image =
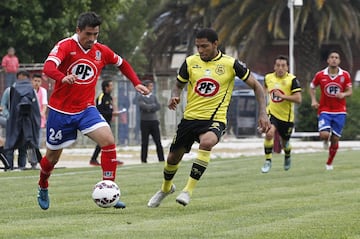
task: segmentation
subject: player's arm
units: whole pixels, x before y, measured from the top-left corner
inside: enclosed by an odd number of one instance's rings
[[[250,73],[250,74],[245,83],[254,90],[255,95],[257,100],[259,111],[258,121],[259,127],[259,131],[263,132],[267,132],[270,128],[271,126],[266,110],[266,103],[264,91],[263,86],[256,80],[254,76]]]
[[[338,99],[342,99],[346,97],[348,97],[352,95],[352,87],[347,87],[344,92],[337,93],[336,96]]]
[[[311,82],[309,92],[311,99],[311,107],[315,108],[316,110],[319,106],[319,104],[316,98],[316,86],[312,83]]]
[[[119,67],[119,69],[132,83],[137,91],[142,94],[148,94],[149,92],[148,88],[141,84],[141,82],[130,64],[124,59],[123,58],[122,63]]]
[[[302,90],[299,82],[295,77],[293,80],[292,78],[291,91],[291,95],[289,95],[283,94],[280,90],[276,90],[276,88],[273,92],[274,95],[284,100],[285,100],[299,104],[301,103],[302,99],[301,90]]]
[[[57,66],[55,62],[51,60],[47,60],[44,65],[43,71],[45,75],[56,81],[60,81],[63,83],[73,84],[76,80],[76,76],[72,74],[68,75],[63,74],[62,72],[57,69]]]
[[[189,79],[189,75],[188,70],[187,63],[185,60],[184,62],[180,68],[179,71],[176,82],[172,89],[171,93],[171,97],[168,102],[168,108],[171,110],[175,110],[177,106],[180,102],[180,96],[182,92],[182,91],[186,84],[188,79]]]

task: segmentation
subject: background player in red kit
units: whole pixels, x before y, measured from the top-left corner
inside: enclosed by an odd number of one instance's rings
[[[335,51],[331,51],[327,59],[328,67],[317,73],[311,83],[310,88],[311,103],[312,107],[316,108],[318,113],[318,129],[320,138],[325,141],[325,146],[330,137],[329,156],[326,165],[326,170],[333,170],[333,166],[332,163],[338,149],[338,143],[342,133],[346,118],[346,102],[345,97],[352,96],[352,81],[349,73],[339,67],[340,61],[340,57],[339,53]],[[320,86],[321,91],[320,102],[318,103],[316,99],[316,86]]]
[[[104,180],[115,180],[116,170],[117,166],[115,141],[111,130],[108,124],[102,117],[94,105],[95,91],[97,81],[103,67],[108,64],[115,64],[119,69],[133,84],[136,90],[143,94],[148,94],[148,89],[142,85],[136,74],[130,64],[106,46],[97,42],[101,23],[101,19],[95,12],[87,12],[80,15],[77,23],[76,32],[72,37],[64,39],[58,42],[50,53],[44,64],[44,73],[56,81],[54,90],[49,100],[49,111],[47,123],[47,147],[46,154],[42,159],[40,163],[41,167],[40,173],[38,202],[40,207],[45,210],[49,208],[48,184],[48,180],[55,165],[59,159],[63,148],[72,144],[77,139],[77,130],[86,135],[97,143],[101,148],[101,164]],[[114,206],[117,208],[125,208],[125,203],[119,202]]]

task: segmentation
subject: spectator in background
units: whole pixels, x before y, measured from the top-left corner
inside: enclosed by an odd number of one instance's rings
[[[159,126],[159,122],[156,111],[160,110],[160,105],[156,97],[152,92],[154,86],[152,81],[147,80],[142,83],[148,88],[150,93],[147,95],[138,95],[138,104],[140,111],[140,118],[141,140],[141,163],[147,163],[148,149],[149,139],[149,135],[151,135],[153,139],[156,146],[157,155],[159,161],[164,161],[164,155],[163,148],[161,142],[161,138]]]
[[[118,115],[119,113],[113,111],[113,100],[111,94],[113,90],[113,82],[110,80],[104,80],[101,85],[102,89],[102,93],[96,98],[96,106],[101,115],[103,116],[107,123],[111,126],[111,123],[113,115]],[[102,165],[97,160],[99,154],[101,150],[101,146],[97,145],[90,160],[90,165],[98,166]],[[124,163],[121,161],[116,160],[118,165],[122,165]]]
[[[345,124],[347,111],[346,104],[346,97],[350,97],[352,94],[352,81],[349,72],[340,68],[340,54],[335,51],[331,51],[327,59],[328,67],[316,73],[310,85],[311,106],[317,110],[318,118],[318,127],[320,139],[324,141],[325,148],[328,149],[328,158],[325,166],[326,170],[333,170],[333,162],[339,146],[339,141]],[[321,93],[319,103],[316,98],[316,88],[319,86]],[[330,139],[330,147],[327,145]]]
[[[34,74],[32,77],[32,84],[34,89],[37,96],[40,109],[40,113],[41,119],[39,137],[39,148],[46,141],[42,138],[44,138],[46,127],[46,114],[48,101],[47,96],[47,90],[43,87],[41,86],[42,82],[42,78],[41,74]]]
[[[2,59],[2,66],[4,70],[5,74],[5,87],[9,87],[13,85],[13,84],[16,80],[16,73],[18,72],[19,66],[19,62],[18,58],[15,54],[15,49],[12,47],[10,47],[7,52],[7,53]]]
[[[6,133],[6,139],[5,143],[6,157],[8,160],[11,170],[14,169],[13,159],[14,161],[14,150],[18,148],[18,168],[21,170],[25,169],[26,165],[27,148],[38,148],[39,142],[40,120],[40,112],[37,98],[30,81],[30,74],[26,71],[19,71],[17,74],[17,80],[12,87],[7,87],[3,95],[1,104],[3,108],[3,113],[6,118],[7,116]],[[32,168],[38,163],[30,161]]]
[[[123,88],[119,88],[118,102],[119,116],[119,123],[118,132],[119,144],[122,145],[128,145],[129,141],[129,135],[128,116],[128,110],[130,106],[130,102],[129,98],[125,93],[125,89]]]

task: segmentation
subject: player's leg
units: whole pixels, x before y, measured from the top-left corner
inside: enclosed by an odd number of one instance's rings
[[[212,122],[208,127],[207,132],[199,135],[199,148],[197,157],[193,163],[191,169],[189,177],[186,185],[182,191],[176,199],[177,202],[185,206],[190,202],[190,198],[193,192],[193,191],[201,177],[205,172],[209,163],[210,159],[210,154],[213,147],[219,142],[221,137],[225,132],[226,128],[224,124],[217,122]]]
[[[147,163],[148,149],[149,140],[150,130],[150,126],[149,121],[140,120],[141,138],[141,162],[143,163]]]
[[[328,170],[332,170],[333,168],[333,161],[335,157],[339,147],[339,142],[346,119],[346,114],[340,114],[336,115],[332,115],[331,125],[332,129],[332,133],[330,139],[331,145],[330,143],[328,158],[326,165],[326,169]]]
[[[93,153],[89,163],[90,165],[97,166],[101,165],[98,161],[97,159],[99,154],[100,154],[101,150],[101,147],[98,145],[96,145],[96,146]]]
[[[175,150],[170,148],[170,151],[164,165],[163,174],[163,182],[160,190],[155,193],[149,200],[147,205],[152,208],[157,207],[161,204],[162,200],[167,196],[173,193],[176,189],[175,185],[173,183],[173,179],[179,167],[180,163],[181,160],[186,150],[184,148],[180,148]]]
[[[38,202],[40,207],[45,210],[49,208],[50,201],[48,194],[48,188],[49,184],[48,182],[50,175],[59,159],[62,152],[63,147],[71,145],[75,140],[77,136],[76,128],[70,125],[66,124],[68,117],[72,117],[57,112],[53,110],[49,109],[47,127],[46,133],[47,135],[46,148],[46,152],[44,157],[40,161],[40,175],[38,183],[39,187],[38,198]]]
[[[268,173],[270,171],[272,163],[272,155],[274,144],[274,137],[276,129],[276,127],[272,121],[272,123],[270,129],[265,135],[264,143],[264,147],[265,161],[263,166],[260,170],[264,173]]]
[[[156,146],[156,150],[159,163],[160,162],[164,161],[164,156],[163,147],[162,147],[160,131],[159,126],[159,121],[156,121],[152,122],[151,130],[151,134],[153,139]]]
[[[79,128],[82,133],[90,138],[94,141],[100,146],[101,150],[101,157],[102,179],[105,180],[110,180],[115,181],[116,176],[117,164],[117,160],[115,140],[109,125],[100,115],[100,114],[95,107],[90,107],[84,111],[81,117],[79,124]],[[118,208],[124,208],[126,207],[124,203],[120,201],[113,207]]]
[[[284,170],[289,170],[291,166],[291,152],[292,146],[291,148],[290,140],[291,134],[293,130],[294,124],[293,122],[289,122],[279,121],[278,124],[278,130],[281,140],[281,144],[284,151],[285,156],[284,157]]]

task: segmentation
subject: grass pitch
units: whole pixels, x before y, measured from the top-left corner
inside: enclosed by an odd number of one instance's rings
[[[360,238],[360,188],[359,151],[339,151],[334,163],[334,171],[325,171],[325,162],[327,155],[325,151],[321,153],[299,154],[293,155],[292,168],[287,172],[283,170],[283,155],[274,155],[273,166],[269,174],[263,174],[259,171],[263,163],[263,156],[232,159],[218,158],[211,161],[205,174],[195,190],[189,205],[184,207],[175,202],[175,198],[186,182],[192,162],[182,162],[174,181],[177,187],[177,192],[165,199],[159,208],[146,208],[147,201],[160,187],[162,180],[162,163],[125,166],[118,169],[117,182],[121,189],[122,199],[127,205],[126,209],[105,209],[97,207],[91,198],[92,186],[100,180],[101,168],[63,169],[55,169],[50,179],[50,208],[45,212],[38,207],[36,198],[37,190],[38,171],[8,172],[0,174],[0,238],[38,238],[88,238],[121,238],[134,239],[191,238],[262,239],[266,238],[277,239],[306,238],[317,239],[350,239]]]

